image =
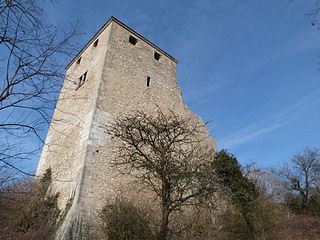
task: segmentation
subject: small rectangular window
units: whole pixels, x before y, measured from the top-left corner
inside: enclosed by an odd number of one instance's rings
[[[93,44],[94,47],[97,47],[98,45],[99,39],[97,39]]]
[[[78,64],[80,64],[81,61],[81,57],[79,57],[76,62]]]
[[[161,56],[158,52],[154,52],[154,60],[155,58],[158,62],[160,60]]]
[[[78,85],[76,89],[77,90],[79,88],[85,83],[87,75],[87,71],[82,75],[80,76],[78,80],[80,81],[78,81]]]
[[[151,77],[147,76],[147,87],[151,86],[150,85],[150,78]]]
[[[138,39],[132,36],[129,37],[129,42],[134,45],[136,45],[138,41]]]

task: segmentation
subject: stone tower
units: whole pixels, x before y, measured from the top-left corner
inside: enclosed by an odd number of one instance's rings
[[[93,221],[97,212],[108,199],[112,199],[123,191],[124,182],[109,168],[112,155],[109,149],[110,140],[102,127],[115,116],[124,115],[138,109],[150,112],[155,111],[156,106],[162,109],[171,109],[183,115],[191,116],[198,121],[202,121],[183,104],[181,93],[176,81],[176,68],[177,60],[133,30],[118,20],[112,17],[107,22],[91,39],[68,65],[65,79],[49,130],[38,167],[37,174],[42,174],[47,168],[51,167],[53,174],[52,192],[59,192],[59,207],[63,209],[68,208],[67,214],[59,232],[58,239],[91,239],[79,227],[84,221]],[[207,132],[209,143],[215,146],[214,141]]]

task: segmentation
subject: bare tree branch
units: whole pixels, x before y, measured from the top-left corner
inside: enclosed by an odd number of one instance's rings
[[[64,32],[55,26],[46,24],[42,16],[42,10],[38,5],[37,0],[0,0],[0,117],[0,144],[6,149],[18,142],[22,142],[25,147],[21,146],[15,150],[22,154],[33,152],[29,149],[33,143],[35,149],[39,149],[38,145],[44,142],[44,134],[48,127],[53,111],[55,107],[60,89],[63,83],[65,60],[73,56],[76,51],[77,47],[73,39],[78,35],[77,26],[70,26],[68,32]],[[1,162],[7,165],[18,169],[13,163],[20,154],[13,154],[16,158],[7,160]],[[3,153],[0,148],[0,159],[3,159]],[[23,137],[26,141],[20,141]],[[20,169],[19,172],[25,172]],[[14,151],[13,147],[10,151]]]
[[[288,163],[280,170],[279,175],[281,178],[282,183],[284,187],[288,192],[287,196],[287,202],[291,202],[288,199],[297,199],[296,207],[303,211],[308,209],[312,199],[320,194],[320,148],[305,148],[303,152],[295,155],[289,163]]]
[[[106,127],[107,131],[116,143],[115,148],[116,157],[113,164],[121,173],[130,175],[156,194],[159,198],[161,202],[162,216],[161,225],[157,239],[165,240],[167,236],[169,217],[171,213],[178,210],[187,205],[195,205],[200,204],[202,200],[209,199],[216,190],[214,173],[210,169],[210,163],[214,157],[214,151],[213,147],[206,144],[203,137],[204,125],[189,118],[184,118],[171,111],[166,115],[158,107],[158,113],[153,116],[141,111],[138,111],[126,117],[115,119],[114,123]]]

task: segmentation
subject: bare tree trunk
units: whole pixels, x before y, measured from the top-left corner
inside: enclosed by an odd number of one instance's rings
[[[118,154],[112,164],[121,168],[120,173],[129,175],[141,182],[146,188],[154,192],[158,196],[161,217],[156,239],[159,240],[166,240],[169,238],[170,214],[184,206],[191,204],[202,204],[198,199],[207,199],[209,195],[213,194],[216,190],[215,186],[216,182],[212,169],[212,165],[215,156],[214,151],[214,147],[209,147],[205,133],[205,125],[199,122],[195,122],[193,118],[184,118],[169,109],[169,113],[164,114],[159,107],[156,114],[150,115],[142,111],[138,111],[125,117],[116,118],[112,124],[106,127],[106,131],[114,140],[118,140],[120,144],[114,146]]]
[[[305,175],[305,190],[304,203],[304,207],[306,210],[308,206],[309,194],[309,177],[310,173],[308,171]]]
[[[169,205],[170,201],[170,185],[166,180],[162,180],[162,194],[161,198],[162,204],[162,209],[161,223],[159,231],[157,238],[157,240],[166,240],[167,238],[168,227],[169,221],[170,209]]]
[[[162,216],[161,223],[159,231],[157,238],[157,240],[166,240],[167,238],[168,226],[169,220],[169,216],[170,212],[168,206],[162,206]]]

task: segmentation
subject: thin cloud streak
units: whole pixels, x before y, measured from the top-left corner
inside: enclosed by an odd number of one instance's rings
[[[198,85],[194,88],[189,91],[188,96],[186,93],[186,100],[192,102],[197,102],[197,104],[202,104],[206,102],[210,99],[211,100],[209,96],[216,92],[220,90],[228,84],[234,81],[238,80],[238,76],[245,73],[256,72],[264,66],[269,63],[276,60],[292,55],[294,56],[300,53],[319,49],[320,45],[317,36],[318,32],[309,32],[305,30],[292,37],[291,41],[285,45],[280,45],[272,51],[269,52],[262,56],[259,60],[254,62],[250,61],[250,62],[243,61],[244,58],[239,57],[240,60],[238,62],[234,62],[233,67],[228,73],[214,73],[213,77],[208,77],[208,79],[212,79],[213,84],[206,84]],[[188,53],[188,49],[196,48],[198,46],[190,41],[189,44],[190,45],[186,44],[181,47],[180,51]],[[247,56],[246,51],[242,55]],[[248,51],[251,50],[249,46]]]
[[[268,133],[284,126],[293,120],[299,115],[301,114],[311,106],[319,102],[320,100],[320,89],[319,89],[304,97],[299,101],[285,110],[276,115],[275,117],[260,121],[252,123],[236,132],[224,137],[217,143],[224,148],[234,147],[245,142],[252,140],[257,137],[264,134]]]

